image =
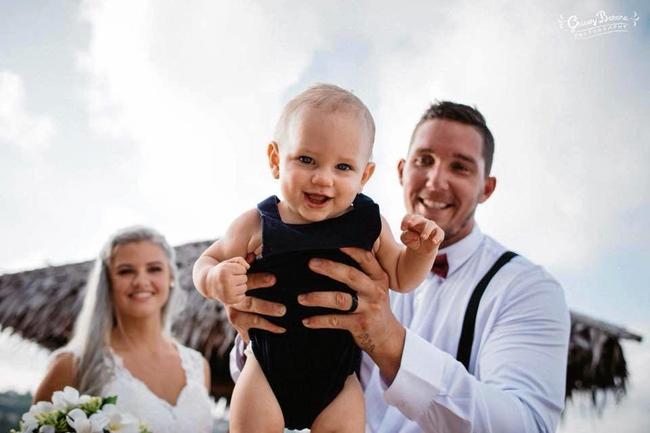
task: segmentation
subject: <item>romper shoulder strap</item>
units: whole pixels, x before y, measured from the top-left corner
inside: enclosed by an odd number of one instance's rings
[[[479,305],[482,295],[495,274],[517,254],[511,251],[505,251],[499,258],[479,282],[473,292],[468,303],[463,322],[456,359],[462,363],[468,371],[474,336],[476,318]]]

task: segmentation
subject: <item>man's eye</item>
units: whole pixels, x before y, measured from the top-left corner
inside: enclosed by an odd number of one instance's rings
[[[117,271],[118,276],[119,275],[126,275],[132,273],[132,270],[130,269],[121,269]]]
[[[158,272],[162,271],[162,267],[161,267],[155,266],[157,267],[153,267],[149,268],[149,272]]]
[[[341,163],[336,165],[336,168],[339,170],[345,171],[352,170],[352,166],[348,165],[350,164],[342,163]]]
[[[298,159],[301,162],[305,164],[311,164],[314,162],[313,158],[312,158],[308,156],[299,156]]]
[[[434,162],[434,158],[430,155],[419,155],[421,156],[417,156],[414,160],[414,164],[417,166],[428,166],[433,164]]]
[[[452,169],[456,171],[464,172],[468,172],[469,170],[469,169],[466,165],[459,163],[456,163],[452,164]]]

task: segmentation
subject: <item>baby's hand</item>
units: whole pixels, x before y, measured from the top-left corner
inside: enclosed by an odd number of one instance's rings
[[[402,233],[400,238],[406,247],[419,253],[424,254],[435,254],[444,238],[444,231],[434,222],[418,214],[408,214],[402,219],[401,227]]]
[[[247,288],[247,271],[250,267],[249,263],[242,257],[235,257],[230,259],[220,262],[209,270],[206,280],[207,296],[220,301],[225,304],[235,304],[240,302],[244,299]]]

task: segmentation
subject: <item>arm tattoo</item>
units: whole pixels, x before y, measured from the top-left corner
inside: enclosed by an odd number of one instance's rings
[[[369,354],[370,354],[374,351],[375,347],[375,345],[367,332],[357,336],[359,343],[360,348]]]

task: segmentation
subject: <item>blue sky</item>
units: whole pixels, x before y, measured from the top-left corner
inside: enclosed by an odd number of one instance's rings
[[[264,160],[264,148],[285,100],[315,81],[327,81],[353,90],[369,105],[378,126],[374,155],[378,170],[365,190],[378,201],[393,227],[404,213],[394,166],[404,154],[413,124],[430,101],[446,98],[479,106],[497,138],[494,172],[499,181],[496,194],[478,210],[480,227],[510,247],[545,265],[562,283],[571,308],[649,336],[650,237],[647,228],[650,212],[650,130],[647,119],[650,115],[650,8],[645,1],[497,2],[480,7],[466,0],[448,6],[419,0],[396,6],[393,1],[257,2],[196,1],[183,4],[148,1],[0,1],[0,198],[4,206],[0,218],[0,273],[90,259],[107,236],[117,228],[139,222],[157,227],[176,243],[216,237],[233,218],[276,189]],[[639,18],[628,30],[579,41],[567,28],[567,19],[589,20],[601,12]],[[634,416],[635,403],[650,395],[650,376],[633,370],[632,382],[640,385],[609,419]],[[0,341],[0,363],[18,368],[9,358],[17,343],[5,336]],[[639,362],[649,360],[647,342],[625,347]]]

